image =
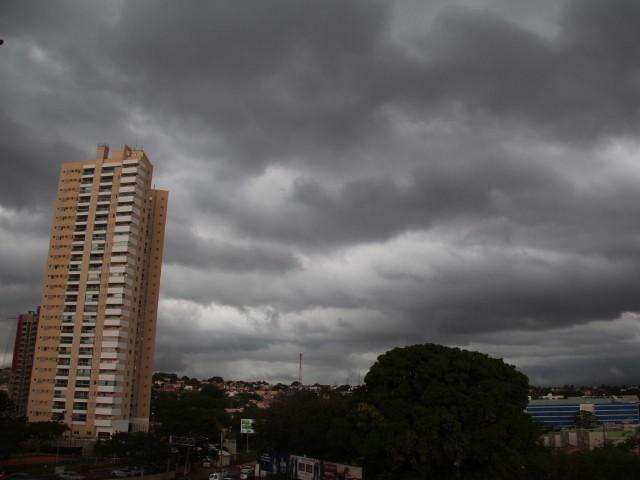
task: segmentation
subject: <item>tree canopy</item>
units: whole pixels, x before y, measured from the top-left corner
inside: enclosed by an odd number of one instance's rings
[[[365,385],[351,394],[336,392],[315,393],[304,390],[282,394],[258,422],[258,441],[265,448],[364,465],[367,478],[378,479],[412,478],[523,479],[528,464],[539,450],[537,429],[525,412],[528,396],[528,378],[502,361],[480,353],[430,344],[393,349],[380,356],[365,378]]]
[[[212,385],[205,385],[201,390],[181,393],[154,391],[152,395],[152,420],[160,424],[159,430],[161,434],[186,435],[219,435],[220,429],[228,425],[230,420],[229,416],[223,410],[231,404],[223,391]]]
[[[390,478],[519,478],[530,452],[537,444],[537,430],[524,411],[528,397],[528,378],[512,366],[484,354],[432,344],[425,344],[392,349],[379,357],[366,376],[364,388],[358,393],[360,417],[370,425],[363,430],[363,456],[375,465],[375,470],[388,472]]]

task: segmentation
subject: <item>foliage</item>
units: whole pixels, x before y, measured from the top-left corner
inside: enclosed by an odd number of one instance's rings
[[[637,453],[638,439],[619,445],[609,445],[589,451],[571,453],[557,452],[550,452],[545,466],[545,476],[540,478],[552,480],[612,480],[640,478],[640,458]]]
[[[128,463],[139,465],[158,463],[165,461],[169,454],[169,445],[167,439],[155,433],[139,432],[129,433],[125,432],[115,433],[113,437],[107,440],[99,440],[95,446],[95,452],[97,456],[105,458],[117,458],[126,459]]]
[[[365,378],[365,386],[348,395],[337,392],[323,392],[318,394],[303,390],[281,395],[258,422],[258,442],[263,448],[364,465],[367,477],[375,479],[414,478],[518,479],[526,477],[529,466],[542,451],[538,444],[536,428],[524,411],[527,404],[528,378],[503,362],[479,353],[427,344],[394,349],[381,356]]]
[[[62,437],[63,433],[68,430],[68,427],[64,424],[57,422],[52,421],[48,422],[43,422],[25,423],[25,445],[29,450],[36,451],[40,451],[47,446],[53,441]]]
[[[577,428],[590,429],[595,428],[601,425],[601,423],[596,416],[596,415],[591,412],[585,411],[579,411],[576,415],[575,421],[575,425]]]
[[[257,441],[262,449],[296,453],[319,458],[348,461],[353,461],[355,451],[352,446],[353,441],[350,420],[351,403],[349,399],[336,393],[329,393],[321,396],[309,391],[302,390],[280,395],[275,399],[270,409],[258,415],[256,427],[258,432]],[[245,411],[244,417],[249,413]]]
[[[26,425],[23,419],[19,419],[13,418],[13,403],[5,391],[0,391],[0,458],[6,457],[16,452],[19,448],[20,443],[27,438]]]
[[[24,418],[13,418],[13,403],[5,392],[0,391],[0,458],[8,456],[22,450],[28,451],[41,449],[46,444],[60,437],[67,429],[67,427],[57,422],[45,422],[27,423]]]
[[[361,409],[376,419],[369,432],[365,427],[362,433],[364,440],[361,452],[367,463],[375,465],[374,470],[395,478],[521,478],[531,451],[537,447],[537,430],[524,411],[528,397],[528,378],[502,361],[480,353],[430,344],[393,349],[379,357],[365,378],[365,387],[356,396],[362,402]]]
[[[200,391],[184,392],[180,393],[153,391],[151,405],[153,422],[160,422],[159,433],[166,435],[196,435],[219,436],[220,429],[228,425],[231,420],[224,410],[231,404],[223,391],[212,385],[205,385]]]
[[[171,383],[175,383],[178,379],[178,378],[177,374],[173,373],[155,372],[152,376],[152,380],[153,382],[158,381],[163,381],[167,378]]]

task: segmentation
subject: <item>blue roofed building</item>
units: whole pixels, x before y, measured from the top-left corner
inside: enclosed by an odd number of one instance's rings
[[[601,422],[607,424],[640,424],[639,407],[640,401],[636,395],[625,395],[623,396],[599,397],[583,397],[547,398],[530,400],[526,409],[535,421],[553,427],[561,428],[574,426],[577,414],[582,411],[590,412]]]

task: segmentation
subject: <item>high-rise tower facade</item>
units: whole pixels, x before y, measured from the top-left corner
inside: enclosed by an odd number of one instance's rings
[[[148,426],[158,300],[168,196],[168,192],[151,188],[153,167],[142,149],[125,147],[109,154],[109,146],[100,145],[95,160],[66,163],[62,165],[54,211],[27,414],[31,422],[57,420],[67,424],[73,436],[86,438],[105,437],[119,431],[146,430]]]
[[[9,386],[9,394],[14,405],[14,412],[16,417],[22,417],[26,415],[27,407],[27,403],[37,335],[39,312],[39,308],[38,311],[31,311],[18,315],[17,319],[16,334],[13,352],[13,356]]]

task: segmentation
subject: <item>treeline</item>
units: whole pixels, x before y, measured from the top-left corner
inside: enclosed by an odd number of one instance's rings
[[[28,423],[24,417],[15,419],[13,402],[9,398],[6,392],[0,390],[0,459],[5,458],[17,453],[40,451],[49,447],[52,441],[60,438],[67,429],[65,426],[56,422],[48,422]]]
[[[366,377],[364,386],[348,396],[332,392],[315,393],[303,391],[280,396],[267,411],[255,411],[258,432],[255,441],[261,451],[285,452],[363,466],[366,478],[377,480],[398,479],[422,479],[575,480],[640,478],[640,458],[637,454],[638,441],[634,439],[622,445],[605,447],[589,452],[566,454],[546,449],[540,444],[540,430],[523,411],[527,403],[528,379],[511,366],[482,354],[434,345],[419,345],[394,349],[381,356]]]

